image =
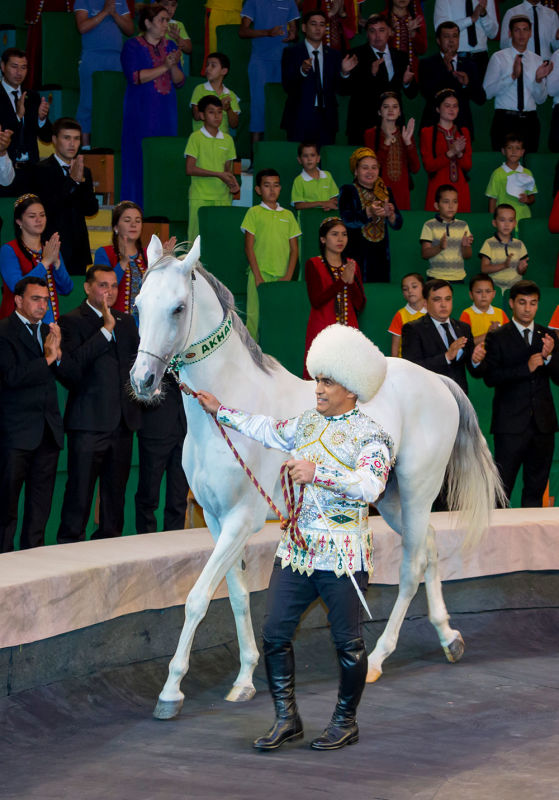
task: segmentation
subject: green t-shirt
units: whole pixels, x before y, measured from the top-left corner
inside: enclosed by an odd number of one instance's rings
[[[254,247],[256,259],[261,272],[273,280],[284,276],[288,267],[290,248],[289,243],[291,238],[301,236],[301,230],[292,212],[279,206],[274,210],[263,204],[251,207],[247,212],[241,224],[241,231],[250,233],[255,236]]]
[[[218,96],[222,101],[225,96],[229,96],[231,100],[231,107],[234,112],[240,114],[240,99],[231,90],[224,86],[222,94],[219,94],[212,88],[210,83],[206,82],[196,86],[193,92],[190,102],[190,106],[198,105],[199,100],[206,95]],[[229,126],[227,114],[224,112],[222,122],[219,129],[225,133],[229,133]],[[193,131],[199,130],[203,125],[202,120],[193,120]]]
[[[297,202],[310,202],[327,201],[339,194],[338,188],[331,174],[328,172],[320,170],[320,174],[318,179],[313,179],[304,169],[294,180],[291,193],[291,204],[293,205]]]
[[[531,171],[520,166],[518,170],[512,170],[503,164],[493,172],[491,176],[485,192],[486,196],[493,198],[497,201],[497,205],[503,203],[507,203],[514,207],[516,214],[517,224],[520,219],[530,218],[532,216],[530,206],[520,202],[518,198],[512,195],[507,192],[507,182],[509,177],[513,175],[522,175],[533,178],[533,175]],[[536,194],[538,191],[534,181],[533,188],[527,190],[525,194]]]
[[[180,39],[190,39],[190,38],[183,23],[175,19],[170,21],[169,25],[173,24],[177,26]],[[166,35],[166,39],[174,42],[175,41],[168,32]],[[184,55],[185,54],[181,53],[181,66],[184,62]]]
[[[187,142],[184,155],[195,157],[197,166],[210,171],[223,172],[227,162],[236,158],[236,152],[233,140],[229,135],[219,131],[216,137],[212,136],[203,128],[192,133]],[[192,176],[189,197],[198,200],[208,200],[220,204],[229,205],[231,196],[229,189],[221,179],[213,177]]]
[[[462,256],[461,243],[464,234],[470,235],[470,229],[465,221],[455,219],[448,223],[442,220],[438,216],[425,222],[420,235],[420,241],[425,241],[437,246],[445,233],[447,237],[447,246],[441,252],[429,259],[430,266],[427,270],[427,274],[430,278],[448,280],[462,280],[465,276],[464,260]]]

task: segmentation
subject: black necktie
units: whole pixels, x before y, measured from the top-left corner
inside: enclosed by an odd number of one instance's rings
[[[521,61],[521,69],[520,74],[517,79],[517,104],[519,113],[524,111],[524,91],[523,70],[523,66]],[[522,59],[522,54],[519,54],[520,59]]]
[[[539,32],[539,21],[536,6],[533,6],[533,18],[534,16],[533,25],[533,29],[534,47],[536,55],[541,55],[541,50]]]
[[[476,23],[472,23],[467,29],[467,36],[470,47],[475,47],[478,43],[476,28]],[[467,17],[471,17],[473,13],[473,0],[465,0],[465,9]]]
[[[523,331],[524,339],[525,343],[529,348],[531,344],[530,341],[530,330],[526,327]]]
[[[67,165],[62,165],[62,168],[64,172],[65,176],[68,176],[70,171],[70,167]]]
[[[455,339],[451,331],[450,326],[448,322],[444,322],[446,323],[441,323],[441,327],[442,327],[445,333],[447,340],[448,347],[450,347],[450,345]]]
[[[388,70],[384,59],[385,55],[385,51],[380,51],[380,49],[377,53],[378,60],[383,59],[383,63],[381,64],[377,73],[377,76],[383,76],[387,82],[389,81]]]
[[[323,88],[320,71],[319,54],[319,50],[313,50],[314,62],[313,68],[315,73],[316,89],[317,104],[319,108],[324,108]]]
[[[14,103],[16,111],[16,115],[17,113],[17,105],[19,98],[18,91],[15,90],[11,92],[11,93],[14,98]]]
[[[37,346],[42,352],[42,348],[38,338],[38,328],[40,323],[26,323],[30,331],[32,338],[34,342]]]

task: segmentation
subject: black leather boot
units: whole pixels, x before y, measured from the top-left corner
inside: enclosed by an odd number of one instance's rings
[[[359,732],[356,720],[356,711],[364,688],[367,672],[367,657],[363,638],[358,638],[345,643],[337,652],[340,668],[340,679],[338,699],[331,721],[320,737],[314,739],[311,743],[311,747],[318,750],[331,750],[340,748],[358,741],[359,737]]]
[[[264,651],[266,668],[269,687],[275,707],[276,717],[275,723],[264,735],[253,742],[253,747],[262,750],[273,750],[279,748],[284,742],[303,738],[303,726],[296,706],[294,686],[294,657],[292,644],[274,644],[264,640]]]

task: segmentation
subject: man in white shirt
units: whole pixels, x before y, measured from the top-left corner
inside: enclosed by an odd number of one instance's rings
[[[499,28],[494,0],[436,0],[434,12],[434,26],[436,30],[441,22],[448,21],[454,21],[459,28],[460,34],[458,51],[460,55],[469,55],[476,63],[481,80],[483,79],[489,59],[487,48],[488,39],[492,39],[497,35]]]
[[[497,52],[490,59],[484,82],[484,88],[488,98],[495,98],[495,112],[491,129],[492,149],[501,150],[506,134],[515,133],[523,140],[526,152],[534,152],[538,149],[540,133],[540,124],[536,109],[537,104],[543,103],[547,95],[546,77],[553,71],[553,64],[544,62],[542,58],[529,50],[528,45],[532,30],[532,23],[527,16],[510,17],[509,26],[511,41],[511,46]]]
[[[553,9],[543,5],[537,0],[524,0],[520,4],[509,9],[504,16],[501,27],[500,48],[510,47],[510,36],[509,27],[510,19],[516,16],[526,16],[532,24],[532,33],[526,48],[545,59],[550,59],[553,52],[559,48],[559,15]]]

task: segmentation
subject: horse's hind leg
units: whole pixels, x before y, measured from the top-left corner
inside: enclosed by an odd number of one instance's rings
[[[250,609],[250,595],[243,567],[243,560],[241,559],[230,569],[226,576],[231,606],[234,614],[239,646],[240,664],[240,669],[236,679],[230,691],[226,697],[227,701],[238,702],[250,700],[256,692],[253,682],[253,674],[258,662],[259,655],[255,640]]]
[[[435,628],[448,661],[452,663],[459,661],[464,651],[464,642],[459,631],[451,628],[449,624],[449,617],[443,597],[442,588],[438,565],[438,556],[434,529],[429,526],[426,543],[427,547],[427,564],[424,577],[428,606],[429,619]]]

